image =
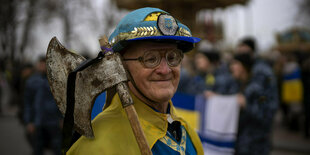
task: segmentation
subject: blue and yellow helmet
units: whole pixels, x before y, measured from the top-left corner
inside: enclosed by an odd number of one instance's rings
[[[163,42],[173,42],[177,43],[179,48],[185,52],[191,50],[194,46],[194,44],[200,41],[200,39],[192,36],[190,29],[186,26],[174,18],[168,13],[158,8],[153,8],[148,7],[135,10],[126,15],[119,23],[113,33],[109,36],[109,41],[112,46],[114,51],[119,52],[131,42],[141,40],[149,40]]]

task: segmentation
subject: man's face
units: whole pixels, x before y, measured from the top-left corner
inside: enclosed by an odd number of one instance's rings
[[[194,61],[196,69],[200,72],[205,73],[210,69],[211,65],[210,61],[209,60],[205,55],[201,53],[197,53],[195,56],[195,60]]]
[[[160,63],[156,68],[146,68],[138,61],[125,61],[125,65],[126,65],[134,80],[138,88],[145,96],[154,101],[160,103],[167,102],[172,98],[175,93],[178,86],[179,81],[180,77],[180,65],[174,67],[170,67],[167,63],[166,59],[163,56]],[[174,49],[178,48],[176,44],[161,43],[147,42],[141,42],[131,46],[125,53],[123,57],[127,59],[143,56],[146,51],[151,50],[160,50],[162,56],[168,50]],[[130,89],[134,89],[132,86]]]
[[[241,45],[238,45],[236,52],[236,54],[251,53],[253,53],[252,49],[247,45],[243,44],[239,44]]]
[[[37,64],[37,70],[42,73],[46,73],[46,65],[45,61],[39,61]]]
[[[242,75],[246,73],[246,71],[242,64],[240,64],[242,63],[236,60],[233,60],[231,64],[230,65],[230,69],[233,77],[238,80],[241,80]]]

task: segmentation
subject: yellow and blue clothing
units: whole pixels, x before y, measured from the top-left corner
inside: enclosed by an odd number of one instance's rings
[[[181,127],[182,133],[182,137],[179,143],[168,131],[166,136],[158,140],[160,141],[156,142],[151,151],[154,155],[157,154],[162,154],[177,155],[181,154],[182,155],[188,154],[186,155],[192,155],[197,154],[197,153],[190,138],[187,137],[189,136],[184,127]]]
[[[157,112],[134,96],[132,94],[135,109],[136,109],[142,128],[146,136],[149,146],[152,150],[153,154],[203,154],[203,148],[197,133],[181,118],[177,116],[176,111],[171,101],[169,102],[170,114],[165,114]],[[67,153],[70,154],[140,154],[140,151],[134,135],[130,126],[126,113],[122,107],[121,102],[118,95],[114,95],[111,105],[106,108],[92,121],[92,125],[95,137],[94,139],[89,139],[83,136],[78,139],[72,146]],[[168,130],[168,119],[170,116],[172,120],[180,122],[180,126],[182,133],[182,138],[177,142]]]
[[[297,67],[290,73],[288,73],[283,76],[283,80],[281,93],[282,101],[287,104],[297,103],[301,103],[303,98],[303,89],[301,75],[301,71],[299,67]]]

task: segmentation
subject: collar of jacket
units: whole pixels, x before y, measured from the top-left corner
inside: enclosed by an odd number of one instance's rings
[[[187,126],[184,120],[177,116],[174,108],[171,101],[169,101],[170,106],[170,114],[165,114],[163,113],[157,112],[137,98],[136,96],[131,93],[132,98],[134,103],[134,106],[138,115],[139,120],[143,130],[146,136],[148,143],[151,149],[157,140],[165,136],[167,131],[168,126],[168,122],[167,120],[169,116],[170,115],[171,115],[172,119],[178,121],[180,121],[183,126]],[[104,112],[121,111],[122,115],[127,118],[126,111],[122,108],[120,99],[117,93],[112,99],[112,103],[108,108],[104,110]]]
[[[187,131],[195,147],[201,145],[200,139],[193,135],[197,135],[195,131],[193,129],[189,128],[188,124],[180,117],[178,116],[176,111],[173,105],[171,100],[169,101],[170,109],[170,114],[165,114],[163,113],[157,112],[149,106],[144,103],[131,93],[132,99],[133,97],[134,106],[138,115],[140,123],[145,134],[150,148],[152,148],[158,140],[166,135],[168,127],[168,120],[167,120],[169,116],[170,115],[173,120],[176,121],[180,121]],[[121,110],[122,114],[123,115],[127,118],[126,114],[123,108],[122,108],[120,99],[118,95],[117,93],[113,98],[111,106],[105,110],[114,110],[118,109]],[[201,150],[197,149],[196,147],[197,153]]]

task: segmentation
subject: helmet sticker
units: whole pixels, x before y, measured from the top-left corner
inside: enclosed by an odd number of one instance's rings
[[[171,15],[167,14],[160,14],[157,21],[157,25],[160,31],[163,35],[175,35],[178,29],[178,25],[176,21]]]

